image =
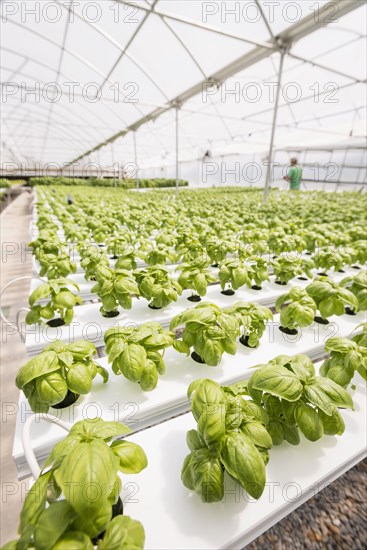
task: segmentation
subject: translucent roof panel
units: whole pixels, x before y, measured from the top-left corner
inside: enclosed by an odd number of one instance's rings
[[[175,107],[179,108],[179,159],[200,159],[208,148],[220,155],[268,151],[272,125],[282,45],[285,51],[274,147],[290,144],[337,142],[355,136],[365,136],[366,110],[366,43],[367,5],[359,0],[296,0],[292,2],[275,2],[268,0],[249,0],[245,2],[205,2],[201,0],[100,0],[96,2],[48,2],[3,0],[0,5],[1,12],[2,156],[6,161],[68,164],[93,160],[107,166],[113,162],[128,162],[135,158],[133,133],[135,133],[139,163],[144,167],[164,165],[175,160],[176,118]]]

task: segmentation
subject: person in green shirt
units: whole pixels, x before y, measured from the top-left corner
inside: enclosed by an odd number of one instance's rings
[[[287,175],[283,178],[290,183],[290,190],[299,190],[300,188],[302,177],[302,169],[298,163],[297,158],[291,158],[290,161],[291,166],[290,167],[288,171],[288,175]]]

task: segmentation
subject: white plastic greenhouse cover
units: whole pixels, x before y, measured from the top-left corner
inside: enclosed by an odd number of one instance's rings
[[[139,164],[144,167],[174,164],[176,106],[179,107],[179,138],[180,160],[201,159],[208,150],[211,155],[226,155],[267,151],[269,146],[280,57],[283,47],[285,52],[275,143],[278,148],[297,144],[316,145],[325,143],[344,142],[351,137],[364,137],[366,133],[366,4],[364,0],[297,0],[203,1],[191,0],[87,1],[65,0],[21,1],[3,0],[1,4],[2,162],[54,164],[61,166],[75,162],[95,161],[103,166],[134,161],[134,133]]]

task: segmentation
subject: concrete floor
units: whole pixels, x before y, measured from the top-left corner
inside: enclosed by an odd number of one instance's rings
[[[1,487],[0,522],[0,545],[16,537],[18,518],[27,485],[27,480],[19,482],[17,478],[17,472],[12,457],[12,449],[19,392],[15,385],[15,377],[18,370],[27,360],[24,344],[12,326],[1,321],[1,342],[0,351],[1,367],[0,371],[1,421],[0,429],[1,455]],[[17,198],[3,212],[0,217],[1,241],[1,267],[0,282],[1,290],[9,281],[22,276],[31,275],[32,269],[31,255],[25,253],[25,244],[30,241],[29,228],[31,217],[31,205],[33,197],[28,192],[24,192]],[[18,308],[27,306],[30,283],[30,279],[16,283],[5,292],[1,300],[2,311],[7,319],[14,321]]]

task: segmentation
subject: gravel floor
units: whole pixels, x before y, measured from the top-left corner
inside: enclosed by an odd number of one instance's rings
[[[320,550],[358,550],[367,548],[367,458],[350,470],[324,490],[319,493],[253,542],[245,550],[296,550],[300,549]]]

